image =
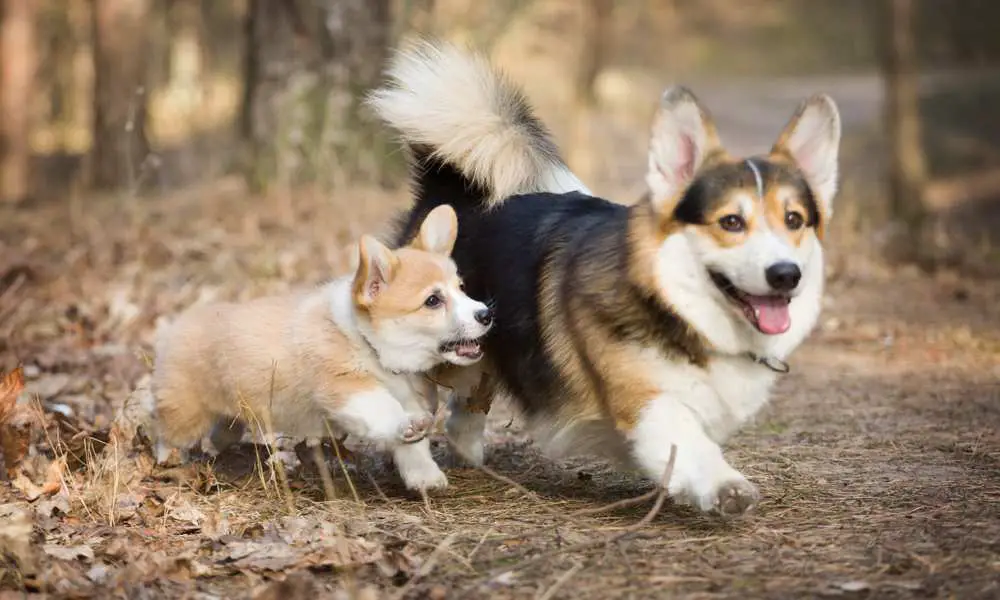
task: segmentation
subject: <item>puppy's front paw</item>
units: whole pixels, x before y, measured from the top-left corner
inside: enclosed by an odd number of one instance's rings
[[[448,485],[448,479],[442,470],[432,461],[417,465],[413,465],[406,469],[401,469],[400,473],[407,488],[412,490],[419,491],[444,490]]]
[[[406,444],[410,444],[418,442],[427,437],[434,422],[433,416],[425,414],[411,416],[408,422],[404,427],[399,438],[400,442]]]
[[[711,496],[703,498],[701,504],[702,511],[717,513],[725,518],[741,516],[753,510],[756,506],[760,497],[757,488],[743,477],[736,479],[731,479],[719,485]]]

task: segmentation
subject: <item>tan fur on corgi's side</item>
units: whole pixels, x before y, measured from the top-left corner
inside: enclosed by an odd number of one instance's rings
[[[194,307],[182,315],[158,337],[152,386],[156,401],[158,456],[161,461],[172,448],[187,449],[215,430],[213,440],[218,446],[234,423],[255,423],[294,437],[324,437],[333,431],[380,443],[390,450],[408,488],[422,490],[447,486],[447,480],[431,456],[426,431],[432,422],[425,403],[434,400],[422,373],[442,363],[470,366],[482,357],[479,340],[493,324],[491,310],[466,295],[450,255],[457,235],[457,219],[452,208],[444,205],[427,216],[414,243],[394,251],[367,235],[359,241],[359,269],[314,291],[235,304],[225,303]]]

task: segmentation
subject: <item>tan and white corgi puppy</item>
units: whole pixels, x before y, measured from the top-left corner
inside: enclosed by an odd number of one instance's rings
[[[155,403],[158,460],[164,460],[173,447],[183,451],[210,434],[216,446],[224,445],[243,432],[241,422],[295,437],[322,438],[335,431],[378,443],[389,449],[408,489],[425,490],[447,486],[447,479],[432,458],[426,434],[433,421],[425,402],[437,399],[422,373],[442,363],[469,366],[482,358],[480,340],[492,326],[492,310],[465,294],[451,254],[457,235],[456,213],[447,205],[431,210],[412,243],[393,251],[369,235],[360,238],[358,271],[310,292],[258,299],[245,303],[220,303],[190,308],[158,336],[152,387]]]

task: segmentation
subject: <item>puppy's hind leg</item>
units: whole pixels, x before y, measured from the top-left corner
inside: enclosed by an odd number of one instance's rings
[[[209,435],[209,440],[210,444],[206,449],[207,453],[213,456],[217,455],[233,445],[239,443],[242,439],[246,431],[246,425],[240,418],[221,418],[216,421]]]
[[[188,461],[188,450],[213,430],[218,416],[209,411],[205,405],[192,397],[173,390],[162,390],[157,394],[156,413],[156,461],[161,464],[168,461],[172,449],[178,449],[182,463]]]

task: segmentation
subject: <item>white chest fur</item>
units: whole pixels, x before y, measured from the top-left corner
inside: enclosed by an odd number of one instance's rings
[[[662,367],[661,392],[676,399],[696,415],[708,437],[717,443],[722,443],[754,416],[767,402],[776,377],[774,372],[744,356],[715,356],[706,370],[692,365],[669,362]]]

